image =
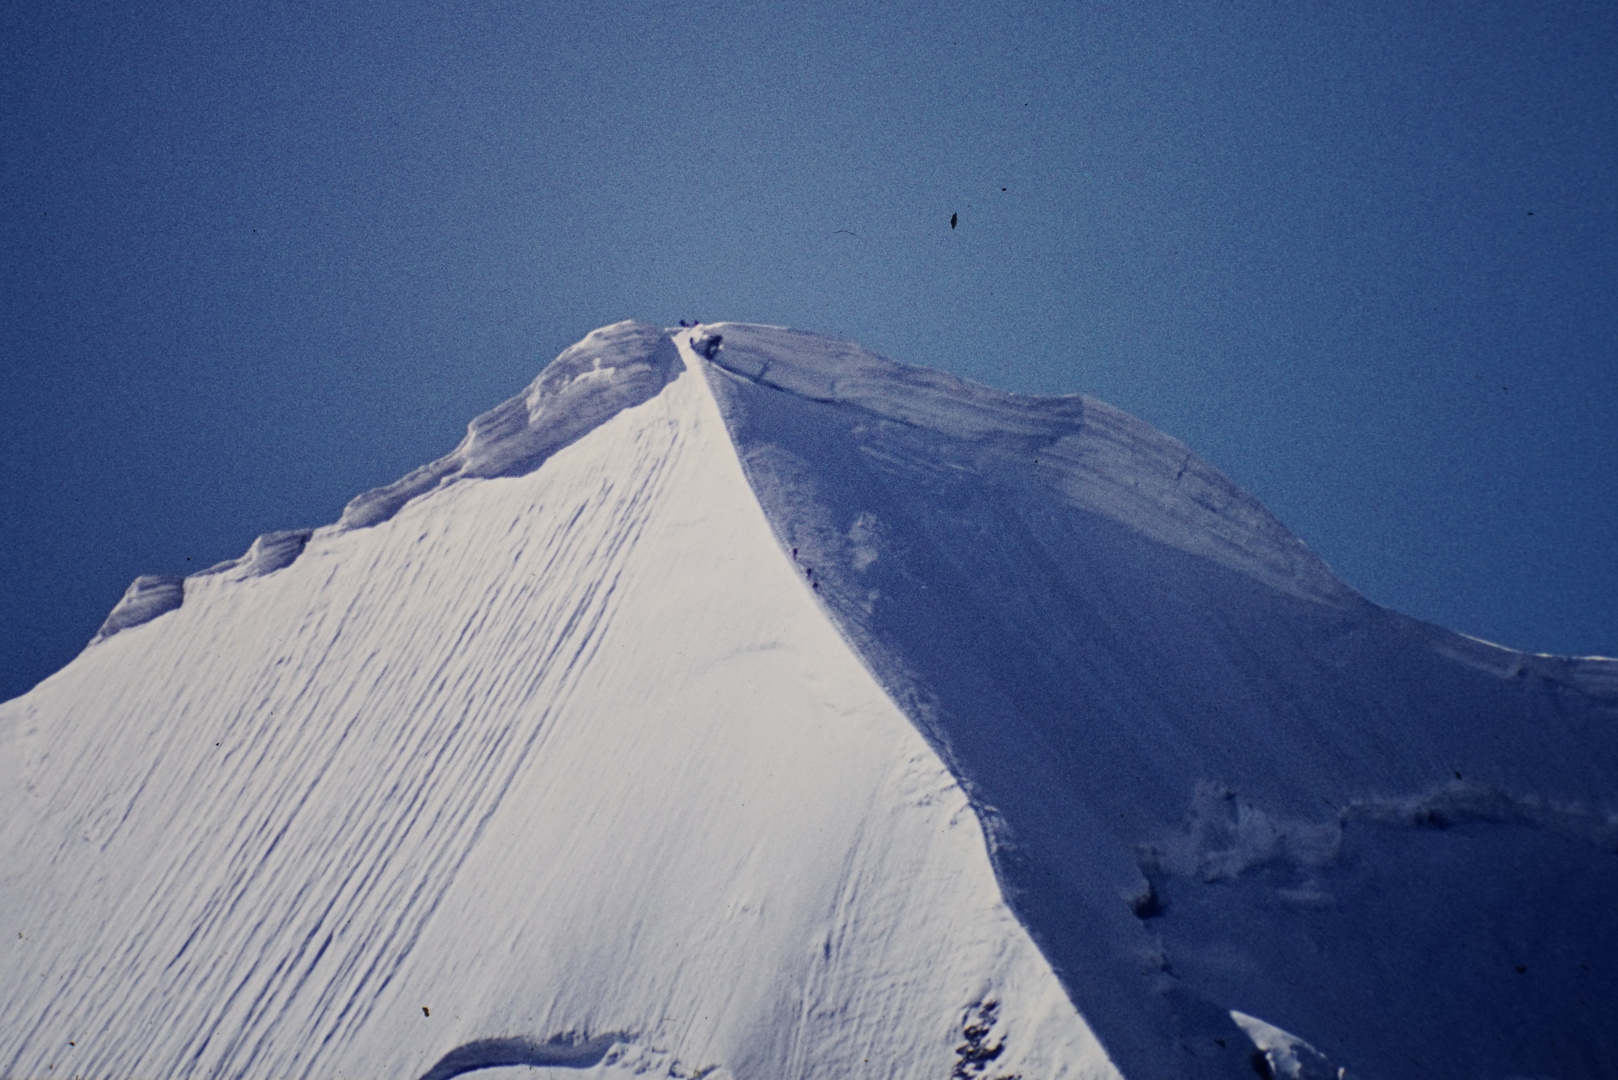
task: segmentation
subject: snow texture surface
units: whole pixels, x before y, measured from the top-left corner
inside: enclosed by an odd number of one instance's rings
[[[102,641],[28,695],[0,707],[5,862],[0,873],[0,1076],[446,1077],[486,1066],[569,1066],[683,1077],[948,1077],[975,1011],[995,1007],[993,1075],[1113,1077],[1117,1072],[1000,895],[979,823],[962,788],[842,640],[777,542],[748,486],[702,374],[685,368],[666,335],[631,325],[608,329],[566,354],[567,388],[597,386],[605,400],[582,403],[609,419],[558,449],[549,434],[485,456],[477,429],[461,449],[454,483],[409,481],[369,507],[421,490],[389,516],[315,532],[294,561],[259,576],[242,566],[185,581],[186,604]],[[673,372],[660,394],[619,407],[666,363]],[[473,478],[476,469],[505,472],[541,453],[542,465],[521,475]]]
[[[125,629],[144,623],[180,606],[184,595],[184,578],[172,575],[142,575],[134,580],[102,624],[92,642],[99,642]]]
[[[1403,618],[1357,596],[1264,509],[1182,445],[1089,397],[1023,398],[885,360],[843,341],[776,328],[727,323],[674,332],[622,322],[566,350],[524,393],[478,418],[455,452],[351,503],[336,526],[264,535],[243,557],[189,578],[139,578],[81,657],[0,713],[0,1075],[328,1077],[736,1078],[1357,1077],[1599,1077],[1617,1056],[1618,663],[1524,655]]]
[[[357,496],[345,509],[340,524],[348,528],[367,528],[391,517],[410,500],[429,491],[466,479],[517,476],[533,471],[557,451],[590,432],[617,413],[653,397],[682,370],[672,340],[658,329],[630,321],[598,329],[557,357],[522,394],[473,419],[461,444],[450,454],[420,468],[395,483]]]
[[[849,640],[964,783],[989,831],[1005,893],[1126,1077],[1252,1076],[1251,1043],[1232,1024],[1235,1009],[1292,1032],[1361,1077],[1600,1076],[1618,1059],[1618,928],[1610,914],[1618,888],[1618,713],[1612,660],[1530,657],[1406,619],[1362,600],[1251,499],[1173,441],[1088,398],[1020,398],[885,360],[845,342],[777,328],[720,324],[713,382],[750,479],[782,541]]]

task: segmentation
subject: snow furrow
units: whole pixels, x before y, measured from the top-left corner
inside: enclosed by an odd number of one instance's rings
[[[187,580],[182,605],[106,638],[28,696],[0,706],[6,853],[0,899],[21,933],[1,946],[0,1075],[412,1077],[508,1059],[742,1078],[935,1077],[950,1072],[964,1016],[989,995],[1001,1002],[1011,1041],[1004,1063],[1031,1076],[1114,1077],[1108,1058],[1000,897],[981,833],[960,788],[843,642],[769,531],[700,370],[663,334],[625,325],[586,339],[526,397],[480,418],[454,456],[353,504],[350,522],[265,551],[291,559],[263,574],[244,563]]]

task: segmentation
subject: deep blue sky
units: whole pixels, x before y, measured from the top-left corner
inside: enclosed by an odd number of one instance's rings
[[[19,693],[74,656],[136,573],[189,571],[240,553],[259,531],[332,522],[347,499],[450,449],[472,416],[514,392],[563,346],[615,319],[740,318],[844,334],[886,354],[1022,392],[1091,392],[1178,436],[1262,499],[1351,583],[1381,604],[1532,651],[1618,653],[1618,6],[1454,2],[796,5],[322,4],[144,4],[139,12],[61,1],[0,8],[0,452],[0,699]]]

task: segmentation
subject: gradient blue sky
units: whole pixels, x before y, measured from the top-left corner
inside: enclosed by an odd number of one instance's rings
[[[345,4],[249,1],[227,5],[6,4],[0,11],[0,441],[0,699],[21,692],[74,656],[136,573],[184,573],[240,553],[259,531],[333,522],[347,498],[449,450],[472,416],[520,389],[560,348],[614,320],[741,319],[839,333],[888,355],[1018,391],[1094,393],[1179,437],[1248,488],[1371,599],[1469,633],[1530,650],[1618,654],[1618,8],[1610,3],[1365,2],[1053,4]]]

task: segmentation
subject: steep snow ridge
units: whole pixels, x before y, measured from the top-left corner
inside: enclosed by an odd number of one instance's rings
[[[1290,547],[1242,496],[1189,496],[1175,483],[1177,444],[1117,423],[1082,399],[1021,400],[879,360],[853,347],[777,329],[719,325],[723,341],[707,370],[751,484],[801,577],[960,780],[994,841],[994,861],[1009,901],[1126,1077],[1252,1077],[1252,1043],[1231,1016],[1261,1017],[1359,1076],[1452,1079],[1603,1075],[1617,1058],[1618,940],[1610,909],[1618,888],[1618,716],[1610,660],[1531,657],[1479,643],[1379,608],[1337,585],[1306,554],[1292,577]],[[1044,469],[1076,425],[1101,448]],[[1222,540],[1189,543],[1177,528],[1192,521]]]
[[[238,579],[265,575],[290,565],[304,550],[313,534],[311,529],[270,531],[257,537],[243,556],[217,564],[193,576],[209,576],[217,574],[226,574]]]
[[[682,369],[669,335],[653,327],[630,320],[598,329],[555,358],[525,391],[471,421],[465,439],[450,454],[418,469],[390,485],[361,494],[349,502],[339,523],[344,528],[365,528],[388,519],[412,498],[463,479],[522,475],[540,466],[548,457],[599,426],[620,411],[652,398]]]
[[[90,644],[95,645],[121,631],[145,623],[183,605],[186,579],[175,575],[143,575],[137,577],[103,623]],[[275,531],[258,536],[243,556],[214,565],[191,576],[195,578],[224,574],[231,580],[240,580],[272,573],[292,563],[303,551],[314,531],[309,529]]]
[[[353,502],[339,525],[264,535],[244,556],[189,578],[138,578],[90,650],[25,697],[0,705],[0,905],[17,929],[0,935],[0,1075],[432,1077],[501,1066],[568,1080],[864,1076],[1230,1078],[1272,1073],[1459,1078],[1599,1074],[1617,1056],[1618,938],[1609,909],[1618,886],[1618,662],[1518,654],[1378,609],[1340,584],[1262,509],[1174,442],[1087,398],[1023,399],[888,361],[830,338],[728,323],[689,336],[619,323],[572,347],[523,394],[475,421],[454,454]]]
[[[143,624],[183,605],[186,578],[173,575],[142,575],[135,580],[105,620],[90,644],[97,644],[122,630]],[[192,578],[221,575],[237,580],[265,575],[291,564],[302,552],[313,534],[313,529],[275,531],[258,536],[243,556],[217,564],[195,574]]]
[[[185,581],[185,606],[103,641],[29,694],[0,706],[0,1070],[0,1076],[444,1078],[487,1065],[569,1065],[611,1075],[734,1078],[1117,1077],[1116,1069],[1001,896],[977,819],[961,786],[853,655],[777,543],[745,479],[712,397],[688,352],[659,391],[583,433],[523,474],[477,479],[478,437],[455,469],[391,489],[369,527],[319,529],[271,574],[249,574],[245,565]],[[643,327],[618,328],[649,351],[624,361],[656,376],[667,339]],[[296,540],[263,543],[264,566],[284,559]]]
[[[1069,503],[1118,520],[1163,543],[1214,560],[1294,596],[1342,604],[1353,595],[1308,548],[1251,497],[1177,441],[1113,407],[1085,395],[1039,398],[1007,393],[932,370],[896,363],[840,339],[777,327],[722,323],[706,327],[724,338],[712,361],[726,370],[811,400],[855,406],[883,419],[939,432],[987,454],[1015,463]]]
[[[1597,656],[1567,657],[1545,654],[1530,654],[1428,624],[1421,630],[1435,651],[1475,669],[1509,680],[1531,673],[1576,688],[1589,695],[1605,701],[1618,702],[1618,659]]]
[[[666,333],[645,324],[626,321],[598,329],[562,353],[520,394],[470,421],[466,437],[452,452],[390,484],[358,495],[348,503],[335,530],[368,528],[389,519],[414,498],[462,480],[521,475],[538,468],[545,460],[621,411],[652,398],[682,370],[673,344]],[[150,574],[136,580],[102,626],[92,644],[179,607],[184,599],[183,578]],[[292,563],[302,552],[314,530],[281,530],[259,536],[244,555],[193,575],[227,574],[236,579],[270,573]]]

